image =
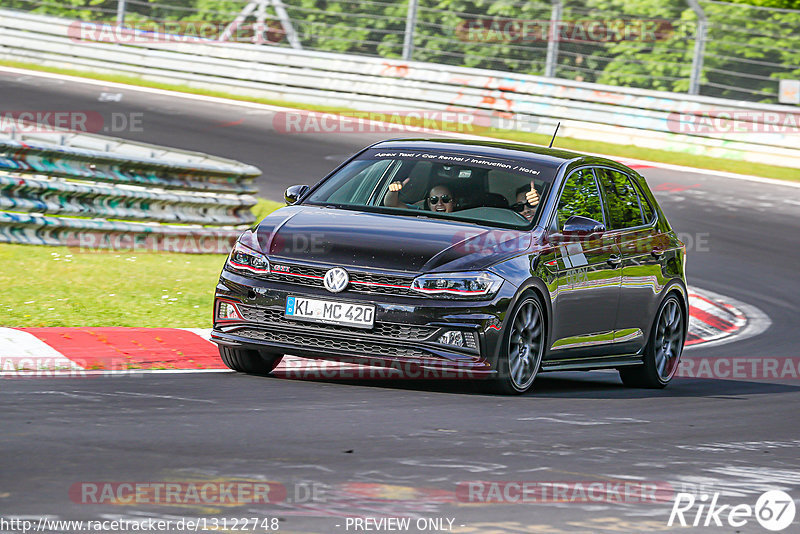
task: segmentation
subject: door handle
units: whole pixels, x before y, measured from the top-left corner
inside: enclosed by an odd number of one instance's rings
[[[652,256],[657,259],[661,258],[666,250],[659,248],[654,248],[651,252]]]
[[[618,267],[621,263],[622,261],[620,257],[616,255],[613,255],[608,258],[607,263],[610,267],[614,268]]]

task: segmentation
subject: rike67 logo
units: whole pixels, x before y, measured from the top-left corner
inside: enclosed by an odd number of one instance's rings
[[[672,527],[675,522],[683,527],[691,526],[716,527],[727,526],[737,528],[742,527],[754,518],[765,529],[776,532],[784,530],[791,525],[795,517],[796,507],[793,499],[786,493],[780,490],[772,490],[764,493],[758,498],[754,506],[747,504],[719,504],[720,492],[715,492],[712,497],[705,493],[698,496],[688,493],[676,493],[671,513],[667,525]]]

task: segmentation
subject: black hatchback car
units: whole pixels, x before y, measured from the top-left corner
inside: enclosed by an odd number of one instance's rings
[[[457,140],[391,140],[366,147],[314,186],[294,186],[285,191],[287,206],[276,211],[240,237],[226,263],[217,286],[212,336],[226,365],[239,372],[269,373],[287,352],[302,357],[381,365],[399,363],[489,379],[500,393],[527,392],[539,371],[618,369],[624,385],[663,388],[677,371],[687,331],[688,308],[684,269],[685,247],[674,233],[643,178],[636,171],[608,159],[521,144]]]

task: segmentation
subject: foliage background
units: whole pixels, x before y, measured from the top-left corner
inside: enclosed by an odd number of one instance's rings
[[[672,30],[654,41],[560,42],[556,76],[581,81],[681,92],[688,89],[698,18],[685,0],[564,0],[561,20],[635,24],[642,20],[667,20]],[[779,78],[800,79],[800,0],[735,0],[731,2],[700,0],[709,20],[700,94],[753,101],[776,102]],[[547,43],[540,39],[467,38],[464,21],[548,21],[552,12],[549,0],[419,0],[413,60],[424,61],[539,75],[544,74]],[[401,56],[409,0],[283,0],[304,48],[308,49],[397,58]],[[126,22],[163,21],[216,21],[220,29],[247,5],[247,0],[127,0]],[[4,0],[2,6],[87,20],[114,20],[118,0]],[[274,11],[269,7],[270,27],[268,38],[274,45],[288,46]],[[240,37],[249,40],[246,30]]]

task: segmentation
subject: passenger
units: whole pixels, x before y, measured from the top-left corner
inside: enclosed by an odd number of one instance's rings
[[[535,211],[540,201],[540,197],[533,181],[531,181],[530,188],[526,185],[519,188],[516,193],[516,203],[510,207],[516,212],[519,213],[529,221],[532,221],[535,214]]]
[[[449,213],[455,211],[455,199],[450,188],[444,185],[436,185],[430,189],[425,199],[425,209],[432,211]],[[405,207],[414,208],[414,206],[410,206],[399,200],[399,191],[409,182],[410,177],[401,182],[397,181],[389,184],[389,188],[384,198],[384,205],[391,207]]]
[[[427,210],[439,212],[453,212],[455,208],[455,199],[452,193],[448,187],[443,185],[432,187],[426,199]]]

